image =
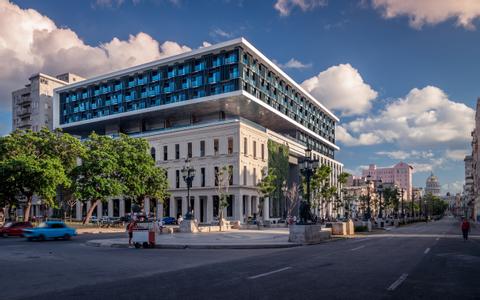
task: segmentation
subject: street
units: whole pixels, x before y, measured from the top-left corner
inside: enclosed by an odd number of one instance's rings
[[[480,267],[480,237],[478,228],[472,230],[473,238],[466,242],[462,241],[458,220],[447,217],[437,222],[415,224],[358,238],[333,241],[317,245],[284,249],[230,250],[162,250],[158,249],[146,250],[87,247],[83,243],[93,235],[82,235],[70,242],[64,241],[33,243],[26,242],[22,239],[9,238],[0,240],[0,260],[2,271],[0,276],[2,299],[112,299],[154,299],[158,298],[167,299],[276,299],[299,298],[316,299],[320,298],[337,299],[479,299],[480,287],[477,274]],[[116,234],[101,237],[120,236]]]

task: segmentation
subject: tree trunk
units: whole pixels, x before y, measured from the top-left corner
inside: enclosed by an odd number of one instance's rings
[[[88,224],[93,213],[94,209],[96,209],[97,205],[97,200],[92,200],[91,203],[91,205],[88,211],[87,212],[86,216],[82,223],[85,225],[86,224]]]
[[[27,202],[24,208],[24,213],[23,220],[24,222],[28,222],[30,218],[30,212],[32,204],[32,197],[34,196],[27,196]]]

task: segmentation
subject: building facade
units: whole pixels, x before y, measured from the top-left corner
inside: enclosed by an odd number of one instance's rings
[[[412,183],[413,167],[403,162],[401,162],[391,167],[377,168],[377,166],[373,164],[369,165],[369,168],[362,170],[362,177],[367,177],[369,174],[372,180],[382,180],[383,183],[389,183],[397,185],[399,189],[404,191],[404,200],[410,200],[412,197]]]
[[[53,127],[53,90],[58,87],[64,86],[68,84],[83,80],[80,76],[70,73],[61,74],[54,77],[42,73],[38,73],[29,77],[29,83],[23,88],[12,92],[12,130],[20,129],[24,130],[29,129],[33,131],[38,131],[45,127],[51,130]]]
[[[480,221],[480,197],[479,193],[480,181],[480,161],[479,144],[478,146],[480,131],[480,97],[477,101],[475,120],[475,127],[471,134],[472,136],[472,152],[471,156],[465,156],[465,175],[464,198],[465,216],[473,220]]]
[[[426,183],[425,190],[425,194],[430,194],[434,196],[440,197],[441,195],[441,185],[438,179],[438,177],[433,174],[433,171],[430,176],[427,178]]]
[[[146,138],[151,146],[151,153],[159,167],[165,168],[169,179],[171,197],[162,204],[148,203],[145,209],[151,211],[153,207],[159,215],[169,215],[175,217],[186,212],[188,204],[186,197],[186,185],[181,176],[180,171],[188,158],[196,171],[189,201],[194,209],[195,216],[200,222],[209,223],[218,215],[218,201],[215,176],[217,169],[227,167],[233,176],[229,188],[229,205],[224,212],[228,219],[244,221],[248,217],[258,213],[260,202],[263,206],[264,218],[280,217],[284,214],[285,206],[279,198],[261,201],[256,187],[269,165],[269,143],[284,145],[288,151],[289,170],[288,184],[299,183],[298,161],[303,157],[307,146],[311,149],[315,158],[332,167],[331,183],[338,185],[337,176],[343,171],[343,165],[335,160],[335,151],[339,149],[335,142],[335,125],[339,119],[247,41],[241,38],[208,47],[97,77],[56,89],[54,103],[54,126],[79,137],[85,137],[93,131],[114,137],[121,133]],[[131,206],[119,197],[98,208],[97,213],[115,216],[128,212]],[[77,219],[86,211],[87,207],[77,207]]]

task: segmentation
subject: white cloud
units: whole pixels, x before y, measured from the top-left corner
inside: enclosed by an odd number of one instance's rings
[[[377,136],[373,133],[362,133],[357,136],[358,137],[354,137],[343,127],[337,124],[336,129],[336,139],[342,143],[348,146],[366,146],[378,144],[382,142],[381,138]]]
[[[432,86],[428,86],[422,89],[413,88],[405,98],[399,98],[386,105],[384,109],[373,115],[357,119],[342,125],[344,130],[337,138],[347,145],[355,145],[354,141],[358,140],[367,133],[375,137],[371,139],[371,144],[386,143],[394,143],[401,147],[422,147],[435,146],[455,148],[459,148],[470,140],[470,133],[474,126],[474,110],[462,103],[455,102],[449,99],[441,89]]]
[[[313,77],[306,80],[302,83],[303,87],[327,107],[334,110],[339,111],[345,116],[365,113],[369,111],[372,105],[372,101],[377,97],[378,93],[369,86],[371,85],[366,84],[357,69],[353,68],[350,64],[342,64],[333,66]]]
[[[399,150],[395,151],[382,151],[376,152],[377,155],[386,156],[392,159],[401,160],[418,158],[422,158],[424,159],[429,158],[433,158],[434,156],[433,152],[431,151],[420,151],[414,150],[408,151]]]
[[[86,77],[127,67],[192,50],[188,47],[171,41],[160,43],[144,32],[129,36],[128,40],[122,40],[115,38],[108,42],[97,46],[91,46],[84,43],[75,32],[67,28],[58,28],[52,20],[32,9],[23,9],[5,0],[0,0],[0,61],[5,62],[0,69],[0,111],[11,111],[11,91],[21,88],[31,74],[41,72],[54,75],[65,72],[72,72]]]
[[[274,5],[274,8],[279,12],[280,16],[286,16],[290,15],[291,11],[296,7],[300,8],[303,12],[308,11],[318,7],[326,6],[328,2],[327,0],[277,0]]]
[[[121,6],[123,3],[124,5],[124,0],[97,0],[92,4],[92,8],[113,8]]]
[[[475,29],[473,22],[476,18],[480,17],[480,1],[476,0],[372,0],[372,4],[375,9],[381,10],[384,18],[388,19],[403,16],[409,17],[409,23],[413,28],[420,29],[426,24],[434,25],[445,21],[449,19],[456,19],[456,25],[469,29]]]
[[[447,149],[445,153],[445,156],[449,159],[456,161],[463,161],[466,155],[469,154],[470,151],[464,149],[454,150]]]
[[[454,195],[458,193],[462,193],[463,189],[464,181],[455,181],[445,184],[444,183],[441,187],[442,194],[444,194],[444,195],[448,192],[450,192],[451,196],[452,194]]]
[[[233,33],[227,32],[219,28],[216,28],[210,32],[210,36],[215,37],[227,38],[231,38],[233,35]]]
[[[312,63],[303,63],[300,61],[294,58],[291,58],[290,60],[283,64],[275,61],[275,62],[280,68],[289,69],[303,69],[310,68],[312,67]]]

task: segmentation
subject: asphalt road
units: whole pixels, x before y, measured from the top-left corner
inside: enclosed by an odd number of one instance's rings
[[[313,246],[271,250],[149,250],[97,248],[84,246],[83,242],[93,236],[82,236],[71,242],[28,243],[18,239],[0,240],[0,299],[30,298],[35,299],[206,299],[368,299],[480,299],[480,239],[472,239],[464,243],[460,235],[458,221],[451,218],[446,218],[438,222],[417,224],[362,238],[331,242]]]

